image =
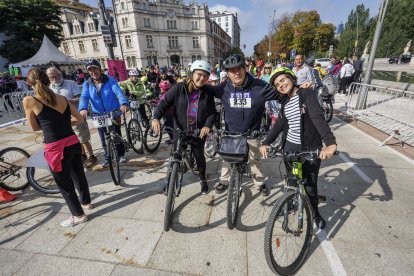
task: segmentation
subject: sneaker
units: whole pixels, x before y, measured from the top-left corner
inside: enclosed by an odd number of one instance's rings
[[[98,161],[96,157],[93,155],[88,158],[87,159],[84,163],[85,167],[87,168],[91,168],[96,165]]]
[[[207,182],[208,181],[203,180],[205,181],[200,181],[201,187],[201,194],[204,195],[208,194],[209,190],[209,188]]]
[[[119,159],[119,163],[126,163],[127,161],[127,159],[123,156],[122,155]]]
[[[228,185],[225,185],[221,183],[219,183],[215,188],[216,193],[220,194],[227,190],[228,189]]]
[[[85,222],[88,221],[88,217],[85,215],[81,218],[74,216],[72,216],[68,219],[64,221],[61,222],[61,226],[66,227],[72,227],[74,226]]]
[[[266,184],[263,184],[259,186],[259,189],[260,193],[264,196],[268,196],[270,193],[269,189],[267,188]]]
[[[107,168],[109,166],[109,162],[110,161],[106,160],[101,164],[102,168]]]
[[[314,221],[318,229],[324,229],[326,224],[325,220],[322,217],[319,213],[316,213],[314,217]]]

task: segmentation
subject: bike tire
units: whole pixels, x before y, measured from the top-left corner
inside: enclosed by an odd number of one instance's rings
[[[119,156],[116,145],[115,141],[112,139],[108,139],[107,142],[107,149],[109,164],[110,171],[112,179],[115,185],[120,185],[120,181],[121,181],[120,177]]]
[[[154,153],[158,148],[161,142],[162,136],[162,132],[161,130],[160,134],[156,135],[153,134],[153,130],[151,128],[147,128],[145,129],[144,140],[144,146],[146,151],[150,153]]]
[[[266,260],[268,265],[273,272],[280,275],[294,275],[302,266],[306,258],[310,245],[312,237],[312,210],[309,200],[301,194],[294,191],[288,191],[279,198],[273,208],[265,227],[264,248]],[[292,214],[294,223],[298,224],[298,219],[295,215],[295,208],[298,208],[298,204],[294,205],[298,200],[299,195],[301,197],[303,204],[302,218],[306,214],[306,226],[301,227],[305,233],[302,232],[298,234],[304,238],[302,247],[298,249],[299,253],[295,259],[293,259],[287,266],[286,261],[282,265],[282,260],[278,260],[275,258],[273,246],[275,245],[278,255],[287,258],[293,256],[291,252],[286,252],[286,249],[291,248],[296,244],[297,246],[299,238],[297,236],[291,237],[295,240],[290,243],[287,242],[289,233],[291,225],[284,223],[285,215],[285,210],[288,210],[288,217]],[[278,238],[274,239],[275,223],[282,217],[282,226],[280,230],[283,234],[282,239]],[[296,209],[296,216],[300,213]]]
[[[153,108],[151,104],[147,103],[143,104],[145,105],[145,112],[149,121],[151,121],[153,113]]]
[[[322,107],[324,114],[325,120],[328,124],[332,119],[333,115],[333,106],[331,101],[327,102],[324,101],[322,104],[323,105],[323,109]]]
[[[238,208],[240,197],[241,173],[239,173],[235,166],[231,170],[231,172],[229,180],[229,185],[227,195],[227,213],[226,220],[227,226],[231,231],[236,226],[238,210]]]
[[[22,190],[29,185],[29,181],[25,176],[25,172],[26,168],[25,165],[30,156],[26,151],[20,148],[16,147],[8,147],[0,151],[0,167],[1,171],[0,178],[0,187],[2,187],[9,191],[17,191]]]
[[[43,193],[48,194],[56,194],[60,193],[60,191],[56,184],[56,183],[53,177],[51,176],[50,171],[43,170],[37,169],[34,167],[27,167],[26,174],[28,180],[31,186],[36,190]],[[41,176],[36,175],[36,171],[39,174],[39,171],[45,173],[40,173],[42,175],[44,174],[45,176]]]
[[[143,152],[143,136],[141,127],[138,120],[134,119],[131,119],[128,123],[127,132],[127,136],[128,142],[131,146],[134,151],[138,154],[142,154]]]
[[[172,216],[174,210],[175,196],[176,183],[178,180],[178,163],[174,163],[171,170],[170,177],[168,181],[168,185],[167,189],[168,189],[166,205],[164,213],[164,231],[169,231],[171,226]]]

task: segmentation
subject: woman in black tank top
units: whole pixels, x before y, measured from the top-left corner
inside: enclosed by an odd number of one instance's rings
[[[27,120],[33,131],[43,130],[45,149],[45,157],[48,162],[52,175],[64,198],[71,212],[72,216],[60,224],[63,226],[73,226],[80,223],[86,222],[88,218],[85,214],[82,207],[89,209],[91,208],[91,199],[87,180],[83,168],[81,157],[81,146],[78,139],[72,129],[72,125],[79,124],[85,120],[76,109],[75,107],[68,103],[65,97],[56,94],[48,87],[49,80],[45,72],[37,68],[29,70],[27,77],[27,81],[34,89],[36,93],[35,96],[27,97],[23,98],[23,103]],[[78,187],[79,199],[76,193],[75,186]],[[78,186],[73,183],[77,181]],[[72,180],[72,173],[75,174]]]

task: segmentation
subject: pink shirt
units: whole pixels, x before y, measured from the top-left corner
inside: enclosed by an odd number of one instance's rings
[[[62,139],[55,142],[49,143],[44,145],[44,152],[45,150],[44,156],[52,171],[57,172],[61,172],[62,170],[62,165],[61,161],[63,160],[64,156],[64,151],[65,147],[71,146],[80,142],[78,138],[75,134],[72,135]]]

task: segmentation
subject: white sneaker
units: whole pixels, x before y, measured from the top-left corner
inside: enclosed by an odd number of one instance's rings
[[[121,156],[119,160],[120,163],[126,163],[127,161],[127,159],[123,156]]]

